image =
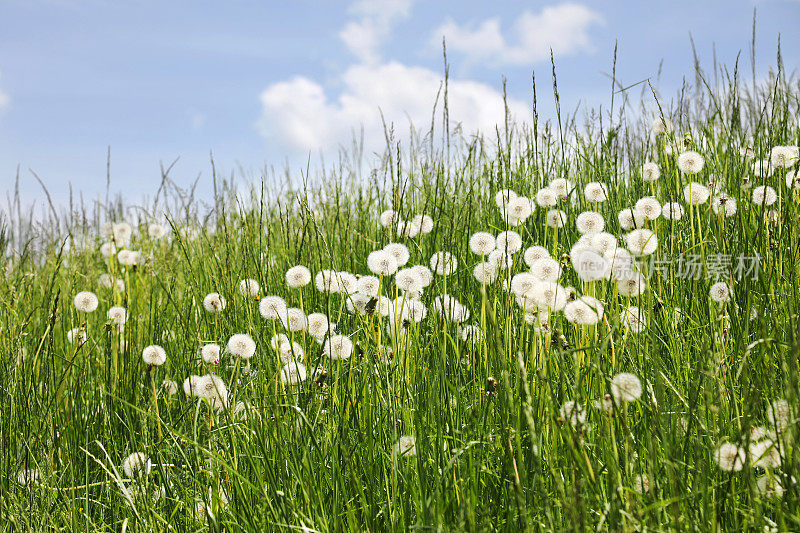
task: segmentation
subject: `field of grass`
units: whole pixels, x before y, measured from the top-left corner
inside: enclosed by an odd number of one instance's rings
[[[451,531],[799,531],[797,438],[800,281],[800,175],[798,170],[798,83],[779,72],[756,86],[723,69],[705,75],[698,69],[694,83],[676,98],[656,103],[648,85],[616,91],[611,109],[584,117],[559,115],[558,121],[508,125],[493,136],[466,139],[439,121],[410,147],[387,132],[387,150],[371,168],[359,170],[344,157],[321,177],[236,183],[214,176],[215,197],[205,204],[172,183],[167,170],[155,199],[142,207],[114,198],[90,207],[73,205],[38,219],[12,198],[0,221],[3,253],[0,290],[0,530],[162,531],[399,531],[411,529]],[[653,104],[634,104],[633,90]]]

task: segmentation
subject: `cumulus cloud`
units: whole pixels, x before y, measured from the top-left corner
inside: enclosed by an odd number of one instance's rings
[[[554,55],[565,55],[591,50],[589,31],[592,26],[604,23],[600,14],[581,4],[568,2],[543,8],[539,13],[524,12],[517,19],[510,31],[503,31],[499,18],[488,19],[476,25],[461,25],[450,19],[434,31],[431,37],[431,45],[441,46],[442,37],[445,37],[448,50],[462,53],[472,61],[495,64],[524,65],[548,59],[552,48]],[[508,33],[514,37],[511,41],[505,40]]]
[[[347,143],[363,126],[365,148],[369,151],[380,151],[385,144],[381,116],[397,129],[406,131],[409,123],[424,130],[429,126],[436,96],[442,85],[442,75],[429,69],[390,62],[377,65],[363,64],[351,65],[341,76],[342,89],[338,96],[330,97],[322,85],[305,77],[297,77],[270,85],[261,94],[262,116],[258,126],[261,133],[269,141],[297,153],[318,150],[328,150]],[[505,121],[505,110],[502,93],[486,84],[474,81],[450,79],[448,87],[449,116],[454,123],[458,122],[466,135],[480,131],[490,133]],[[513,117],[523,119],[530,113],[526,102],[510,99],[509,110]]]
[[[390,34],[393,25],[399,20],[408,17],[413,0],[361,0],[351,5],[350,12],[357,17],[357,20],[348,22],[340,32],[339,37],[350,51],[361,61],[367,63],[377,63],[380,59],[380,48]]]

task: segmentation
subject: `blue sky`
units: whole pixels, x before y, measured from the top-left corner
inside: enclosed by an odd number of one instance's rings
[[[310,153],[316,162],[321,150],[328,157],[363,123],[369,149],[380,147],[378,108],[403,131],[408,129],[408,116],[419,126],[428,121],[442,70],[440,38],[447,36],[452,85],[451,115],[469,130],[488,128],[502,116],[500,76],[506,75],[513,112],[524,118],[529,111],[531,69],[536,69],[543,96],[541,115],[551,115],[548,49],[554,48],[563,106],[608,104],[612,53],[615,40],[619,42],[617,76],[625,86],[655,75],[663,59],[659,90],[670,97],[685,77],[692,79],[691,33],[703,62],[710,70],[713,44],[719,61],[731,65],[740,51],[748,73],[752,12],[757,7],[757,70],[761,76],[774,61],[779,33],[789,70],[798,67],[800,13],[800,1],[729,1],[607,2],[589,0],[532,2],[374,0],[349,2],[232,0],[222,1],[0,0],[0,192],[10,189],[19,164],[25,199],[41,199],[41,191],[27,169],[34,169],[58,201],[67,198],[69,183],[90,198],[105,191],[106,148],[112,150],[112,188],[135,200],[155,191],[159,182],[159,162],[181,158],[172,177],[181,185],[188,185],[200,174],[200,192],[210,189],[209,151],[225,172],[241,167],[257,176],[263,167],[302,162]]]

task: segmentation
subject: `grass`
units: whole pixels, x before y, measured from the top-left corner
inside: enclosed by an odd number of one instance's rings
[[[60,214],[53,204],[41,222],[13,199],[0,220],[3,265],[0,292],[0,517],[0,530],[172,530],[335,531],[435,530],[790,531],[800,529],[795,446],[798,399],[798,223],[800,192],[785,185],[786,167],[760,177],[753,174],[754,161],[770,157],[772,147],[798,144],[798,84],[779,70],[758,86],[740,81],[737,69],[705,73],[697,67],[696,82],[671,103],[653,100],[650,85],[642,83],[642,107],[632,104],[631,88],[615,90],[617,109],[585,118],[560,115],[556,123],[509,124],[493,138],[466,138],[447,126],[404,146],[387,129],[387,148],[374,167],[362,175],[347,156],[324,176],[298,184],[263,181],[242,187],[214,175],[214,201],[207,207],[171,182],[167,167],[153,204],[137,207],[115,198],[92,208],[74,205]],[[381,302],[362,297],[362,312],[350,312],[344,294],[286,287],[285,272],[293,265],[368,275],[367,256],[394,241],[408,246],[410,265],[427,265],[435,251],[452,252],[459,265],[451,275],[436,275],[420,296],[428,316],[388,329]],[[649,279],[642,295],[623,297],[614,281],[581,282],[574,267],[577,214],[591,209],[604,215],[606,231],[626,242],[617,214],[647,196],[683,204],[687,213],[678,222],[660,218],[642,223],[657,236],[658,250],[639,265]],[[560,310],[537,322],[503,286],[528,266],[523,251],[541,244],[564,267],[558,283],[605,302],[604,316],[594,325],[571,324]],[[332,360],[315,338],[303,331],[286,332],[280,321],[261,318],[258,300],[276,294],[306,313],[325,313],[354,344],[352,358]],[[521,225],[509,227],[494,200],[501,188],[532,198],[555,178],[569,178],[577,187],[558,203],[568,222],[559,229],[544,224],[548,208],[538,207]],[[490,284],[477,282],[472,269],[483,260],[469,249],[469,237],[478,231],[499,232],[518,231],[524,246]],[[143,263],[128,267],[101,253],[103,223],[131,222],[134,236],[123,246],[143,252]],[[732,217],[717,216],[707,203],[688,207],[682,190],[689,182],[712,183],[736,200],[738,209]],[[283,331],[304,351],[307,378],[298,385],[283,384],[281,360],[269,341]],[[223,379],[228,397],[221,408],[181,390],[186,377],[211,373]],[[424,213],[434,221],[431,233],[404,238],[377,223],[382,212],[392,207],[402,221]],[[436,312],[435,298],[448,293],[469,309],[469,319],[459,323]],[[622,401],[611,382],[620,372],[637,375],[644,392],[631,402]],[[255,356],[245,361],[226,352],[228,338],[246,332],[257,343]],[[675,155],[689,148],[702,154],[706,166],[695,176],[679,171]],[[727,441],[743,451],[735,470],[721,469],[716,450]],[[125,458],[140,451],[151,464],[149,474],[124,472]],[[778,198],[769,208],[752,202],[753,186],[771,185]],[[97,294],[98,310],[80,313],[72,300],[82,290]],[[596,180],[608,186],[608,201],[587,201],[583,186]],[[752,451],[768,437],[780,465],[764,465]],[[739,276],[735,268],[737,258],[758,256],[758,276]],[[156,343],[168,354],[162,366],[145,364],[141,352]],[[673,119],[675,132],[654,136],[649,125],[658,115]],[[627,306],[637,306],[647,326],[638,334],[624,318]],[[769,406],[780,398],[788,401],[788,419],[771,424]],[[204,311],[203,298],[214,291],[227,300],[221,313]],[[204,362],[198,349],[212,342],[223,347],[218,364]],[[727,304],[710,300],[711,284],[722,281],[732,290]],[[113,305],[128,310],[123,332],[105,316]],[[656,161],[662,176],[652,183],[640,179],[644,162]],[[402,298],[390,274],[380,278],[382,295]],[[698,261],[701,276],[686,276],[680,258]],[[257,296],[238,292],[243,278],[259,282]],[[156,221],[168,230],[164,238],[150,238],[147,226]],[[103,273],[124,281],[124,290],[100,285]],[[161,388],[167,378],[178,385],[174,395]],[[466,325],[477,326],[479,335],[464,339]]]

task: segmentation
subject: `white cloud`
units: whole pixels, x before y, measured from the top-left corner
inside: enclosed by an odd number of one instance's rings
[[[499,18],[492,18],[472,27],[460,25],[450,19],[432,33],[431,44],[440,48],[443,35],[449,50],[463,53],[472,61],[496,64],[522,65],[534,63],[549,58],[551,48],[555,55],[567,55],[592,49],[588,30],[594,25],[604,23],[600,14],[581,4],[568,2],[557,5],[546,7],[536,14],[526,11],[519,16],[513,27],[513,31],[502,31]],[[513,34],[515,42],[507,42],[505,34]]]
[[[361,61],[367,63],[377,63],[380,59],[380,48],[388,37],[395,22],[409,16],[412,0],[359,0],[351,6],[350,12],[358,17],[358,20],[348,22],[338,35],[350,51]]]
[[[259,131],[271,143],[296,153],[320,150],[326,151],[348,143],[363,125],[365,148],[368,152],[383,150],[384,142],[381,111],[388,125],[393,123],[396,131],[407,132],[409,122],[421,130],[428,130],[435,100],[442,83],[442,75],[429,69],[391,62],[378,65],[361,64],[350,66],[341,77],[343,89],[337,97],[329,97],[321,85],[305,77],[298,77],[270,85],[261,93],[262,115],[258,125]],[[465,134],[481,131],[492,134],[496,125],[504,124],[505,112],[502,93],[486,84],[467,80],[450,79],[448,87],[448,101],[450,118],[455,123],[459,121]],[[523,120],[530,113],[526,103],[516,100],[508,100],[511,115]]]

